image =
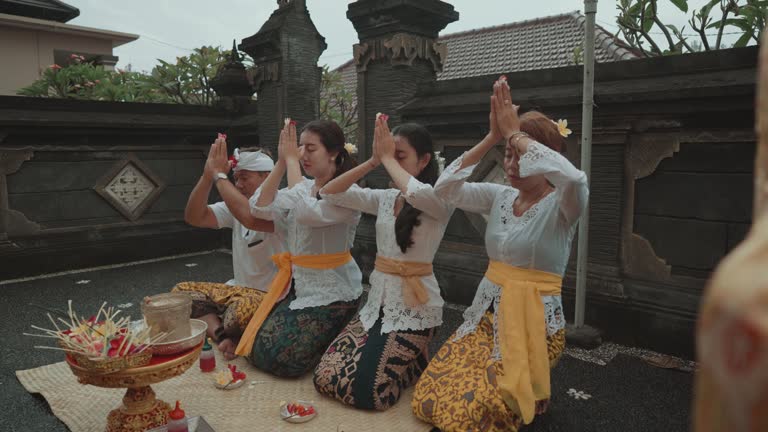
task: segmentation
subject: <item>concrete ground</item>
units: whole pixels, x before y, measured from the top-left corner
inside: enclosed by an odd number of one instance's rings
[[[23,336],[31,324],[45,324],[44,312],[35,305],[51,308],[64,308],[68,299],[72,299],[78,311],[96,310],[104,300],[123,309],[126,315],[140,317],[139,302],[144,296],[168,291],[177,282],[189,280],[208,281],[225,281],[231,277],[231,256],[223,252],[211,252],[163,260],[97,269],[36,279],[0,282],[2,297],[0,304],[0,339],[2,343],[0,363],[0,431],[67,431],[66,427],[53,415],[42,397],[27,393],[17,380],[13,372],[62,361],[62,353],[32,348],[41,340]],[[640,357],[649,353],[608,344],[594,351],[568,350],[553,373],[553,397],[549,412],[524,430],[534,432],[575,432],[584,431],[631,432],[662,431],[688,431],[692,390],[692,373],[673,369],[664,369],[652,366]],[[461,307],[447,306],[445,313],[445,322],[434,341],[433,353],[462,321]]]

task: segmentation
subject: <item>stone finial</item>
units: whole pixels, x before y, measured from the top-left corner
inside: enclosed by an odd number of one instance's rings
[[[232,48],[228,57],[229,57],[229,62],[233,63],[242,64],[242,58],[239,53],[237,46],[236,39],[233,39],[233,43]]]
[[[254,92],[247,75],[246,69],[242,62],[242,58],[237,50],[236,41],[233,40],[233,46],[232,50],[227,56],[227,60],[219,69],[215,77],[211,82],[211,86],[220,97],[238,97],[249,98]]]

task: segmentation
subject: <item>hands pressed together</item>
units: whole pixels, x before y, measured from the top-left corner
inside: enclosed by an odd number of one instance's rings
[[[494,143],[504,139],[515,147],[518,153],[525,153],[530,140],[518,138],[527,136],[520,131],[519,106],[513,103],[510,89],[506,76],[502,75],[493,85],[493,93],[490,99],[489,130],[488,136]],[[395,143],[388,124],[388,117],[385,113],[376,115],[373,145],[373,151],[368,163],[375,167],[386,161],[395,159]],[[278,148],[278,164],[284,164],[288,162],[297,162],[302,158],[304,150],[303,146],[298,146],[296,122],[287,118],[285,124],[280,133]],[[233,167],[236,161],[227,158],[226,134],[220,134],[211,147],[205,167],[205,174],[212,179],[219,173],[228,174]]]
[[[219,133],[218,137],[212,145],[206,161],[204,170],[205,174],[209,179],[214,180],[218,173],[228,174],[236,163],[233,159],[228,159],[227,152],[226,134]]]
[[[278,146],[278,163],[284,163],[288,161],[297,162],[302,158],[304,151],[303,146],[298,146],[296,122],[290,119],[286,119],[285,124],[280,134]]]
[[[378,114],[375,123],[373,146],[373,153],[370,161],[375,167],[386,161],[395,159],[395,146],[394,139],[388,125],[388,115],[384,114]]]
[[[502,139],[502,138],[514,145],[519,153],[523,153],[527,150],[528,140],[515,139],[510,140],[519,135],[526,136],[520,132],[520,119],[518,113],[520,107],[514,104],[512,100],[510,87],[509,87],[506,76],[502,75],[494,84],[491,98],[489,122],[489,135],[495,143]]]

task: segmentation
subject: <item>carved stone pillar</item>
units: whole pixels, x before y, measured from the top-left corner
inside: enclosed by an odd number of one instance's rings
[[[384,112],[390,116],[390,126],[398,125],[401,121],[397,109],[414,97],[419,87],[434,82],[447,56],[447,45],[437,42],[438,34],[448,24],[458,19],[458,14],[450,4],[437,0],[403,0],[399,1],[359,0],[349,4],[347,16],[356,28],[360,42],[353,47],[353,55],[357,70],[358,124],[358,160],[365,160],[371,153],[374,120],[377,113]],[[383,176],[374,175],[370,183],[376,186],[383,186]]]
[[[254,59],[255,67],[249,74],[257,96],[259,135],[260,145],[275,150],[284,118],[289,116],[297,121],[299,127],[319,117],[319,106],[322,69],[317,66],[318,59],[327,46],[324,37],[319,34],[311,19],[304,0],[278,0],[278,7],[258,32],[252,36],[245,38],[239,46],[240,50],[248,54]]]

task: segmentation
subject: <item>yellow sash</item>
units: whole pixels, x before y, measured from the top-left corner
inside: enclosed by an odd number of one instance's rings
[[[412,307],[424,304],[429,300],[429,295],[421,280],[421,276],[430,276],[433,272],[433,267],[431,263],[427,263],[402,261],[377,255],[375,263],[375,269],[383,273],[400,276],[403,278],[402,293],[404,302],[408,307]]]
[[[288,287],[292,277],[292,264],[306,268],[321,270],[326,270],[335,268],[345,264],[353,259],[349,251],[345,251],[334,254],[309,255],[293,256],[289,252],[273,255],[272,259],[278,267],[278,272],[272,281],[268,291],[264,296],[257,310],[249,322],[242,336],[235,352],[238,356],[245,356],[250,355],[256,336],[261,326],[267,317]]]
[[[537,400],[547,399],[551,396],[550,381],[550,369],[548,355],[544,308],[541,296],[553,296],[561,294],[562,276],[536,270],[519,268],[496,261],[491,261],[485,276],[492,282],[502,287],[499,304],[497,329],[503,368],[503,375],[498,377],[500,391],[505,402],[512,410],[521,414],[525,423],[529,425],[535,414],[535,404]]]

